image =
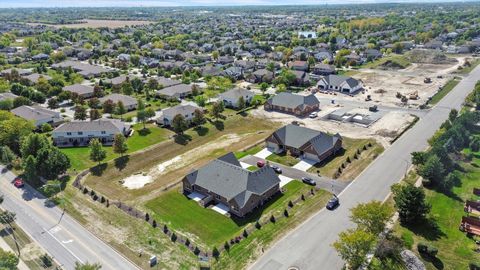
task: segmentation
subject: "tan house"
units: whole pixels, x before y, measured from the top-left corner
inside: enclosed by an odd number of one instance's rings
[[[320,101],[312,94],[307,96],[298,95],[286,92],[280,93],[267,100],[264,106],[266,110],[272,110],[285,113],[293,114],[297,116],[304,116],[309,113],[319,110]]]

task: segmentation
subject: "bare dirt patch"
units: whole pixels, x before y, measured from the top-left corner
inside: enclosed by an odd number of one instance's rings
[[[98,28],[105,27],[114,29],[115,28],[120,28],[128,26],[128,27],[133,26],[146,25],[155,23],[151,21],[119,20],[103,20],[87,19],[78,23],[70,24],[58,24],[54,25],[50,24],[30,23],[30,25],[46,25],[51,26],[57,28]]]

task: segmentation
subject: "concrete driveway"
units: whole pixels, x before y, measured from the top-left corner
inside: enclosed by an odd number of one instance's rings
[[[292,168],[297,169],[302,171],[306,171],[311,168],[311,167],[317,163],[317,162],[312,160],[306,159],[301,159],[300,162],[299,162],[292,167]]]
[[[259,152],[254,155],[254,156],[259,158],[261,159],[265,159],[272,154],[274,153],[269,149],[267,148],[265,148],[263,149]]]

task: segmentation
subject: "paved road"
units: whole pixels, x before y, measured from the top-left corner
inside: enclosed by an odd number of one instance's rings
[[[423,117],[413,128],[408,131],[380,156],[339,195],[341,206],[334,211],[321,210],[269,249],[250,269],[273,270],[280,270],[295,266],[302,270],[307,269],[341,269],[344,263],[331,246],[338,238],[339,233],[349,228],[353,228],[354,224],[349,220],[349,209],[355,206],[359,203],[374,200],[383,200],[389,194],[391,185],[399,181],[404,176],[406,167],[410,166],[410,152],[422,150],[427,147],[427,141],[447,118],[451,108],[459,109],[465,98],[472,90],[477,80],[480,80],[480,67],[477,67],[466,77],[444,98]]]
[[[338,181],[327,177],[319,176],[303,171],[277,163],[270,161],[268,161],[272,164],[274,164],[282,169],[282,175],[295,179],[300,179],[303,177],[309,177],[316,181],[317,185],[316,186],[322,189],[338,194],[347,186],[349,182],[345,181]],[[245,163],[252,165],[256,165],[257,161],[264,160],[254,156],[247,156],[239,160]]]
[[[102,269],[122,270],[139,269],[123,257],[112,248],[96,237],[67,214],[65,214],[59,223],[62,214],[62,210],[49,204],[45,198],[31,187],[26,185],[23,189],[16,189],[11,182],[15,177],[10,171],[4,171],[0,165],[0,194],[4,195],[4,200],[2,207],[8,210],[16,213],[16,221],[19,226],[46,251],[60,263],[64,269],[74,269],[74,265],[77,261],[83,263],[89,262],[92,263],[97,262],[102,264]]]

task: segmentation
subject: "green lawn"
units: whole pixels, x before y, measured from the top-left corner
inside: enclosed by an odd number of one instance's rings
[[[254,165],[250,166],[247,168],[247,170],[252,171],[257,171],[259,168],[256,166],[252,166]]]
[[[222,245],[226,241],[240,234],[243,228],[249,224],[254,222],[267,212],[269,217],[272,213],[280,213],[287,206],[288,201],[300,196],[300,192],[308,192],[311,187],[306,185],[299,181],[293,181],[284,186],[285,192],[271,200],[263,207],[252,213],[244,219],[229,218],[216,212],[213,210],[201,207],[197,202],[190,200],[177,190],[173,190],[162,195],[146,203],[146,207],[150,209],[154,214],[155,219],[161,223],[166,222],[172,229],[182,232],[187,235],[194,235],[193,241],[210,247]]]
[[[460,81],[455,79],[453,79],[449,81],[442,87],[442,89],[437,92],[432,98],[429,103],[433,105],[437,104],[440,100],[450,92]]]
[[[167,139],[172,132],[166,129],[160,128],[153,124],[147,124],[147,129],[143,130],[143,124],[137,124],[133,126],[134,132],[132,136],[127,139],[128,153],[134,152],[163,141]],[[68,148],[60,148],[62,152],[66,154],[70,158],[71,168],[80,171],[95,165],[96,164],[89,159],[89,153],[90,151],[88,147],[72,147]],[[120,155],[113,153],[112,147],[107,146],[103,148],[107,151],[107,157],[104,161],[112,160]]]
[[[426,189],[426,193],[427,201],[433,206],[430,215],[437,227],[424,224],[407,228],[397,224],[395,228],[396,233],[417,253],[416,246],[419,242],[426,242],[439,249],[438,256],[439,260],[431,262],[426,262],[427,269],[468,269],[468,262],[480,262],[480,254],[474,252],[475,244],[473,240],[468,237],[458,229],[461,219],[465,214],[463,208],[465,199],[480,199],[475,197],[472,193],[474,187],[480,187],[480,170],[478,167],[480,161],[478,153],[476,153],[477,157],[474,158],[472,164],[462,164],[466,171],[461,178],[461,185],[453,188],[453,193],[449,195]]]
[[[272,154],[266,158],[268,160],[274,162],[279,163],[286,166],[293,166],[299,162],[300,160],[292,156],[285,153],[282,153],[278,154]]]
[[[454,73],[464,74],[467,74],[471,72],[474,68],[480,64],[480,59],[478,58],[476,58],[476,59],[470,62],[470,66],[464,67],[460,70],[458,70]]]
[[[342,163],[344,163],[349,158],[351,162],[345,168],[339,178],[341,179],[352,180],[359,174],[379,155],[384,151],[384,148],[373,139],[354,139],[346,137],[343,137],[343,150],[338,152],[337,155],[313,166],[308,171],[312,173],[319,173],[324,176],[333,177]],[[369,143],[373,146],[362,152],[358,159],[354,159],[355,152],[359,149],[362,149],[364,145],[368,145]]]
[[[375,68],[379,68],[388,62],[389,62],[401,69],[408,67],[411,63],[410,62],[406,57],[402,55],[398,55],[394,54],[394,55],[387,56],[371,62],[369,62],[361,66],[363,68],[370,68],[374,69]]]
[[[252,147],[244,151],[235,152],[235,157],[238,159],[240,159],[244,157],[249,155],[253,155],[257,153],[262,150],[262,146],[261,145],[257,145],[257,146]]]

